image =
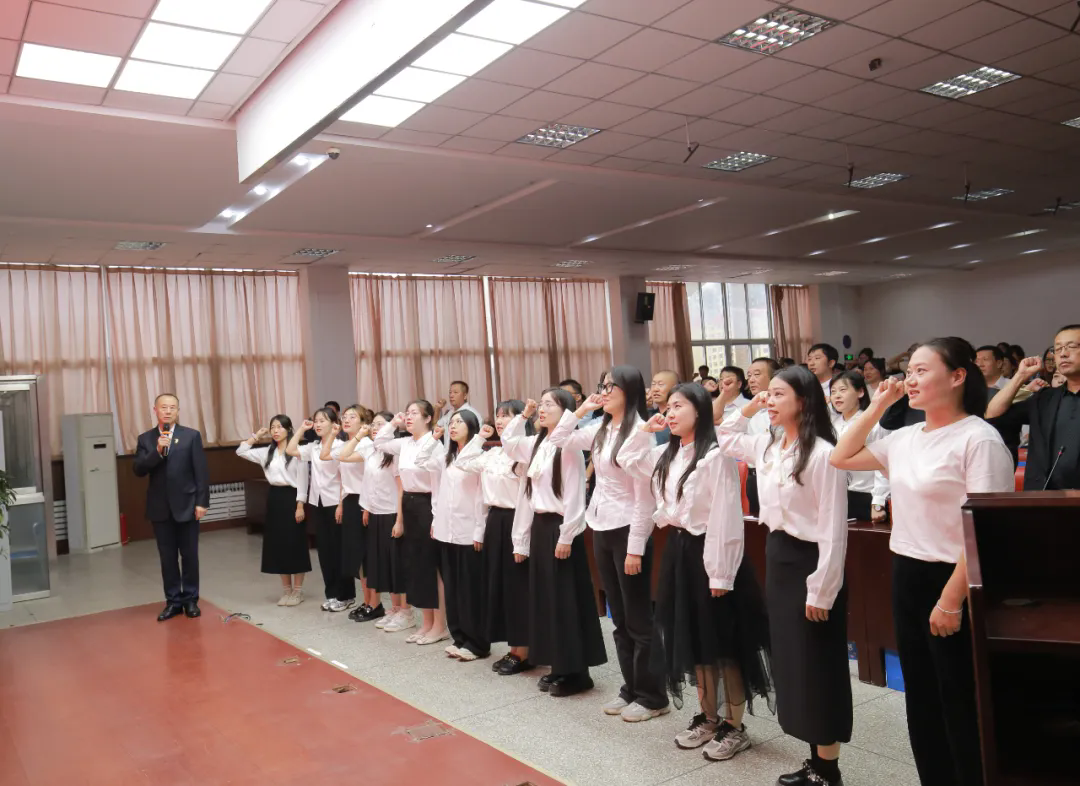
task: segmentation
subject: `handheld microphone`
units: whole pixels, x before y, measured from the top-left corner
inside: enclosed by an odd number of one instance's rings
[[[1065,450],[1065,446],[1063,444],[1059,450],[1048,474],[1042,490],[1046,491],[1058,464]]]
[[[172,444],[171,437],[173,426],[173,424],[167,424],[167,427],[164,433],[169,436],[170,440],[169,445],[166,446],[164,451],[162,455],[164,459],[164,457],[168,457],[171,445]]]

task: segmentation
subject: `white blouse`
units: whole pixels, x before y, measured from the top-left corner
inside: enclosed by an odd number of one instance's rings
[[[466,471],[480,474],[484,505],[489,508],[494,507],[515,510],[512,531],[528,531],[531,526],[532,511],[524,497],[524,477],[526,470],[525,464],[511,459],[499,445],[483,452],[472,460],[459,462],[459,466]],[[516,473],[513,467],[518,464]],[[480,534],[486,531],[486,525]],[[477,542],[483,542],[482,536]]]
[[[747,429],[747,433],[752,436],[770,433],[771,424],[770,424],[767,411],[761,410],[754,415],[750,420]],[[750,462],[746,462],[749,468],[754,469],[755,465]],[[725,408],[725,420],[729,413]]]
[[[595,438],[602,424],[602,418],[595,418],[579,428],[582,421],[571,411],[567,410],[547,438],[551,444],[564,449],[590,451],[596,483],[585,517],[588,526],[597,531],[607,531],[629,526],[627,554],[642,556],[653,528],[653,501],[648,477],[633,471],[635,464],[647,460],[651,452],[656,446],[654,435],[641,431],[642,419],[634,412],[633,428],[618,453],[618,467],[612,459],[619,428],[610,427],[601,450],[593,450]]]
[[[331,456],[339,461],[339,471],[342,488],[342,497],[349,495],[358,495],[360,506],[366,509],[367,505],[364,495],[364,487],[363,483],[364,471],[363,462],[340,462],[340,456],[346,444],[345,442],[337,441],[332,451]]]
[[[392,461],[388,467],[383,467],[384,454],[376,449],[373,442],[368,436],[359,441],[355,450],[362,456],[364,490],[362,496],[364,508],[374,515],[388,515],[397,513],[399,498],[397,460]]]
[[[569,545],[585,530],[585,465],[581,450],[566,449],[561,452],[561,497],[556,497],[552,487],[553,469],[556,447],[546,438],[528,467],[527,475],[532,481],[532,497],[523,494],[523,500],[534,513],[554,513],[564,516],[560,531],[559,543]],[[530,462],[534,446],[539,436],[525,436],[525,419],[518,414],[504,428],[502,437],[504,453],[514,461]],[[528,556],[530,544],[532,516],[515,516],[513,538],[514,552]]]
[[[437,491],[438,478],[423,467],[426,457],[430,456],[438,443],[430,430],[418,439],[411,437],[394,438],[395,428],[392,423],[387,423],[374,438],[374,447],[381,451],[398,457],[398,470],[404,492],[414,493],[432,493],[433,499]]]
[[[759,519],[773,531],[781,530],[793,537],[817,544],[819,549],[817,569],[807,578],[807,605],[829,610],[843,585],[847,540],[846,476],[830,464],[832,445],[821,439],[813,446],[800,485],[792,476],[800,442],[794,440],[787,450],[783,450],[781,434],[769,446],[770,435],[749,436],[746,432],[749,421],[737,411],[716,429],[720,449],[732,458],[756,462],[760,505]]]
[[[269,484],[275,486],[290,486],[297,489],[296,500],[303,503],[307,484],[307,464],[299,458],[293,456],[286,467],[286,453],[281,450],[276,450],[269,466],[265,463],[270,446],[254,447],[243,441],[237,446],[236,454],[242,458],[257,464],[263,468],[265,477]]]
[[[483,542],[486,510],[483,501],[480,474],[466,470],[461,465],[472,461],[482,453],[484,441],[482,437],[476,436],[459,452],[450,465],[446,465],[447,450],[440,442],[437,449],[422,459],[424,468],[439,476],[438,491],[435,503],[432,530],[434,539],[456,545],[471,545],[475,542]]]
[[[322,445],[321,441],[316,441],[299,446],[300,459],[305,462],[310,462],[310,489],[311,493],[308,498],[312,504],[320,504],[324,507],[337,506],[341,499],[341,485],[339,469],[340,463],[331,452],[331,458],[327,460],[321,459]]]
[[[920,423],[889,432],[880,440],[867,444],[867,448],[885,469],[891,482],[893,502],[893,519],[890,548],[895,553],[923,561],[956,563],[963,553],[964,545],[961,507],[970,493],[1015,491],[1014,466],[1011,455],[997,430],[978,416],[969,416],[953,424],[929,431]]]
[[[884,506],[890,494],[890,484],[887,476],[882,471],[846,471],[847,489],[851,491],[872,494],[872,505]],[[838,438],[861,416],[857,413],[849,420],[845,420],[842,414],[836,413],[831,419]],[[875,424],[867,437],[866,444],[878,441],[887,433],[879,424]]]

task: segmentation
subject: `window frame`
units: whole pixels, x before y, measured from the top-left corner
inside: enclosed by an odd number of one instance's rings
[[[748,284],[741,282],[687,282],[687,306],[692,326],[691,335],[695,334],[693,327],[696,321],[700,338],[691,340],[691,350],[694,356],[694,372],[702,364],[709,365],[711,373],[719,373],[708,360],[708,347],[723,347],[725,361],[720,367],[733,364],[733,348],[737,346],[749,346],[751,350],[751,358],[758,356],[754,351],[755,346],[768,346],[768,356],[774,357],[776,345],[772,330],[773,323],[770,285],[759,284],[765,288],[765,301],[767,317],[768,337],[753,336],[750,312]],[[729,337],[721,339],[705,339],[706,330],[704,300],[701,287],[710,283],[720,285],[723,316],[724,332]],[[730,338],[731,328],[728,292],[730,287],[743,287],[744,298],[745,331],[747,338]],[[693,302],[695,295],[697,299],[696,314]],[[697,288],[695,292],[690,288]]]

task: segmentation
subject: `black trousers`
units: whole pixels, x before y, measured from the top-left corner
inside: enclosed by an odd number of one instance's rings
[[[440,571],[444,584],[446,623],[455,646],[466,648],[478,656],[486,656],[491,652],[484,616],[484,565],[482,552],[477,552],[472,544],[462,545],[440,542],[441,558]]]
[[[947,637],[932,636],[929,626],[929,617],[956,565],[948,563],[934,563],[893,555],[893,611],[900,660],[904,678],[908,728],[911,745],[922,786],[983,786],[970,620],[965,605],[960,632]]]
[[[354,577],[344,574],[342,567],[342,526],[335,521],[336,506],[324,506],[320,503],[310,507],[315,520],[316,546],[320,567],[324,582],[325,598],[343,601],[354,600],[356,596]]]
[[[757,477],[756,468],[750,467],[748,469],[745,488],[748,504],[748,513],[753,516],[758,516],[760,512],[760,507],[757,482]]]
[[[649,709],[659,709],[669,705],[662,675],[651,673],[649,666],[653,627],[651,585],[653,546],[651,537],[646,543],[641,572],[632,576],[626,574],[624,569],[630,525],[613,530],[593,531],[593,546],[594,556],[614,625],[613,635],[618,659],[624,682],[620,690],[621,699],[629,703],[636,702]]]
[[[198,542],[199,522],[193,519],[189,521],[181,522],[171,520],[152,523],[159,554],[166,603],[170,605],[181,605],[190,601],[197,601],[199,597],[199,575]]]

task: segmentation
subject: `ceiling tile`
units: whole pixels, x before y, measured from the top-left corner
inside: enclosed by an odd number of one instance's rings
[[[796,133],[839,118],[844,116],[830,111],[811,106],[802,106],[797,109],[779,116],[771,118],[760,123],[761,127],[771,130],[787,133]]]
[[[884,142],[909,134],[912,129],[896,124],[880,124],[872,128],[849,136],[844,139],[845,143],[853,145],[872,147]]]
[[[690,0],[590,0],[578,10],[643,25],[649,24],[687,3]]]
[[[932,3],[914,3],[909,0],[889,0],[851,19],[851,24],[891,36],[899,36],[928,24],[975,2],[975,0],[937,0]]]
[[[377,139],[387,132],[388,128],[359,123],[354,123],[340,120],[333,123],[325,129],[325,133],[336,134],[355,138],[368,139]]]
[[[833,140],[844,139],[854,134],[868,130],[880,125],[879,121],[849,115],[844,116],[823,124],[806,129],[802,133],[807,136],[820,139]]]
[[[579,151],[600,153],[608,155],[614,155],[648,141],[643,137],[615,132],[604,132],[590,137],[573,145],[574,149]]]
[[[906,91],[887,101],[856,109],[853,113],[863,116],[883,120],[899,120],[907,115],[933,108],[940,105],[946,99],[919,92]]]
[[[294,40],[310,26],[324,9],[320,4],[298,0],[276,0],[249,34],[255,37],[288,43]]]
[[[1032,116],[1047,110],[1058,111],[1080,100],[1080,91],[1062,87],[1048,85],[1043,91],[1015,102],[1010,102],[1002,107],[1005,111],[1026,116]],[[1061,119],[1069,119],[1068,116]]]
[[[792,81],[813,71],[811,67],[774,58],[762,56],[757,63],[721,78],[718,82],[721,86],[756,93],[764,92],[787,82]]]
[[[1024,75],[1035,75],[1046,70],[1071,63],[1076,63],[1080,58],[1075,38],[1067,36],[1019,54],[995,61],[996,65],[1001,68]],[[1080,77],[1080,67],[1076,71]]]
[[[747,129],[743,126],[707,119],[697,119],[685,125],[681,125],[662,135],[667,140],[686,142],[688,135],[690,141],[706,144],[712,144],[734,133]]]
[[[907,33],[904,38],[914,42],[945,51],[953,50],[960,45],[1020,21],[1025,17],[1015,12],[989,2],[978,2],[923,27]]]
[[[566,149],[558,151],[545,160],[566,164],[583,165],[591,165],[604,158],[603,154],[590,153],[569,149]]]
[[[686,145],[680,143],[661,139],[652,139],[620,153],[621,156],[634,159],[642,159],[670,163],[681,163],[687,153]]]
[[[450,139],[451,135],[419,131],[401,128],[396,128],[390,130],[379,139],[384,141],[402,144],[424,146],[438,146]]]
[[[644,110],[642,108],[600,101],[595,101],[577,110],[572,112],[558,119],[563,123],[594,128],[609,129],[631,118],[641,114]]]
[[[433,105],[429,105],[408,118],[401,126],[415,130],[449,134],[460,134],[471,126],[486,118],[486,114],[448,107]]]
[[[110,90],[103,102],[104,106],[134,111],[174,115],[186,115],[193,106],[192,100],[114,90]]]
[[[96,105],[100,105],[105,96],[106,90],[102,88],[98,88],[18,77],[13,77],[8,89],[9,94],[51,100]]]
[[[650,28],[646,28],[597,56],[594,61],[651,72],[688,54],[701,47],[701,40]]]
[[[287,44],[274,41],[252,38],[245,38],[222,68],[225,72],[255,77],[261,77],[269,72],[284,50]]]
[[[5,75],[0,75],[0,94],[7,92],[10,81],[10,77]]]
[[[570,71],[581,64],[582,60],[533,50],[520,47],[516,47],[477,74],[478,77],[491,81],[526,87],[538,88]]]
[[[769,155],[775,155],[773,144],[778,144],[788,140],[788,135],[760,128],[742,128],[734,132],[712,140],[712,142],[730,150],[763,153]]]
[[[981,63],[992,64],[1015,54],[1046,45],[1053,40],[1066,37],[1065,31],[1041,21],[1029,18],[966,44],[954,50],[955,54]],[[1070,35],[1071,42],[1075,45],[1077,40]]]
[[[760,61],[761,55],[741,49],[712,43],[704,45],[682,58],[657,69],[657,73],[698,82],[710,82],[723,76]]]
[[[0,3],[0,37],[12,40],[21,40],[31,0],[5,0]]]
[[[659,107],[664,110],[692,116],[707,116],[750,98],[752,94],[712,85],[707,85],[696,89]]]
[[[518,118],[525,118],[542,123],[551,122],[564,115],[588,104],[589,100],[585,98],[538,90],[508,106],[502,110],[501,114]]]
[[[635,82],[604,97],[610,101],[644,107],[655,108],[691,91],[696,87],[695,83],[655,74],[649,74]]]
[[[891,40],[874,48],[873,57],[882,59],[882,64],[875,72],[870,72],[868,67],[869,57],[864,53],[831,64],[829,69],[861,78],[871,78],[876,79],[933,57],[936,53],[931,49],[900,40]]]
[[[531,91],[527,88],[488,81],[470,77],[434,102],[439,105],[487,113],[496,113],[504,107],[525,96]]]
[[[673,129],[683,129],[685,124],[685,116],[659,111],[648,111],[613,128],[613,130],[624,133],[633,134],[650,137],[661,137]]]
[[[578,12],[571,12],[527,41],[528,48],[561,55],[589,59],[594,57],[640,30],[640,26],[620,21]]]
[[[494,115],[484,119],[464,131],[464,135],[510,142],[515,141],[538,128],[537,121],[529,119],[516,118]]]
[[[642,76],[642,72],[591,62],[583,64],[566,74],[548,83],[546,89],[556,92],[593,98],[599,98],[635,81]]]
[[[962,102],[978,106],[996,107],[1005,105],[1040,94],[1045,91],[1054,88],[1052,84],[1035,79],[1018,79],[967,97]]]
[[[19,45],[16,41],[0,39],[0,74],[9,75],[14,73]]]
[[[937,156],[949,155],[963,150],[970,145],[970,140],[960,135],[947,134],[932,130],[922,130],[913,134],[893,140],[889,144],[900,150],[920,155]],[[958,163],[957,170],[961,168]]]
[[[777,132],[764,131],[769,141],[763,144],[760,151],[768,154],[803,161],[825,161],[830,159],[832,150],[831,143],[802,136],[781,134]],[[726,144],[727,140],[719,140]]]
[[[539,160],[545,159],[554,154],[555,149],[547,147],[525,144],[511,143],[507,144],[495,151],[495,155],[526,159]]]
[[[458,150],[482,153],[491,153],[505,145],[502,141],[482,139],[460,136],[455,136],[443,143],[440,147]]]
[[[781,59],[817,66],[826,66],[881,45],[889,40],[886,36],[848,25],[840,25],[793,46],[782,50],[775,55]],[[867,54],[867,60],[873,55]]]
[[[774,9],[772,4],[763,0],[742,0],[737,3],[719,3],[714,0],[693,0],[657,22],[652,26],[665,30],[707,40],[714,40],[753,20],[758,16]]]
[[[822,108],[841,112],[856,113],[859,109],[895,99],[906,94],[904,90],[875,82],[864,82],[842,93],[830,96],[815,103]]]
[[[61,4],[78,8],[139,18],[147,18],[158,0],[61,0]]]
[[[861,84],[861,80],[845,75],[824,70],[818,70],[769,90],[768,95],[805,104],[817,104],[820,100],[832,95],[842,92]]]
[[[23,39],[29,42],[50,46],[117,56],[124,56],[130,51],[142,27],[142,21],[128,17],[101,13],[41,2],[33,2],[31,7]]]
[[[839,20],[849,19],[878,4],[882,0],[801,0],[797,4],[801,10],[829,18]]]
[[[616,156],[611,156],[596,162],[595,166],[626,171],[635,171],[640,169],[648,163],[640,160],[628,159]]]
[[[921,112],[910,114],[903,116],[903,123],[922,128],[937,128],[944,124],[982,111],[978,106],[958,101],[948,101]]]
[[[946,54],[941,54],[919,63],[881,77],[880,81],[897,86],[917,90],[923,87],[960,74],[966,73],[980,66],[976,63]]]
[[[798,104],[762,95],[758,95],[710,115],[714,119],[746,126],[753,126],[764,120],[780,115],[798,108]]]
[[[231,107],[227,105],[209,103],[207,102],[196,102],[188,112],[188,116],[214,120],[223,120],[227,118],[231,111]]]
[[[1059,7],[1063,4],[1062,0],[994,0],[999,4],[1009,7],[1028,15],[1035,15],[1046,11],[1055,7]]]
[[[1043,13],[1038,14],[1039,18],[1063,28],[1068,29],[1072,26],[1076,18],[1077,12],[1075,5],[1071,2],[1062,2],[1062,3]]]
[[[242,99],[256,85],[256,78],[231,74],[218,73],[199,97],[200,100],[214,103],[234,105]]]
[[[1054,83],[1064,85],[1075,85],[1080,82],[1080,59],[1073,62],[1043,71],[1038,74],[1038,78]]]

